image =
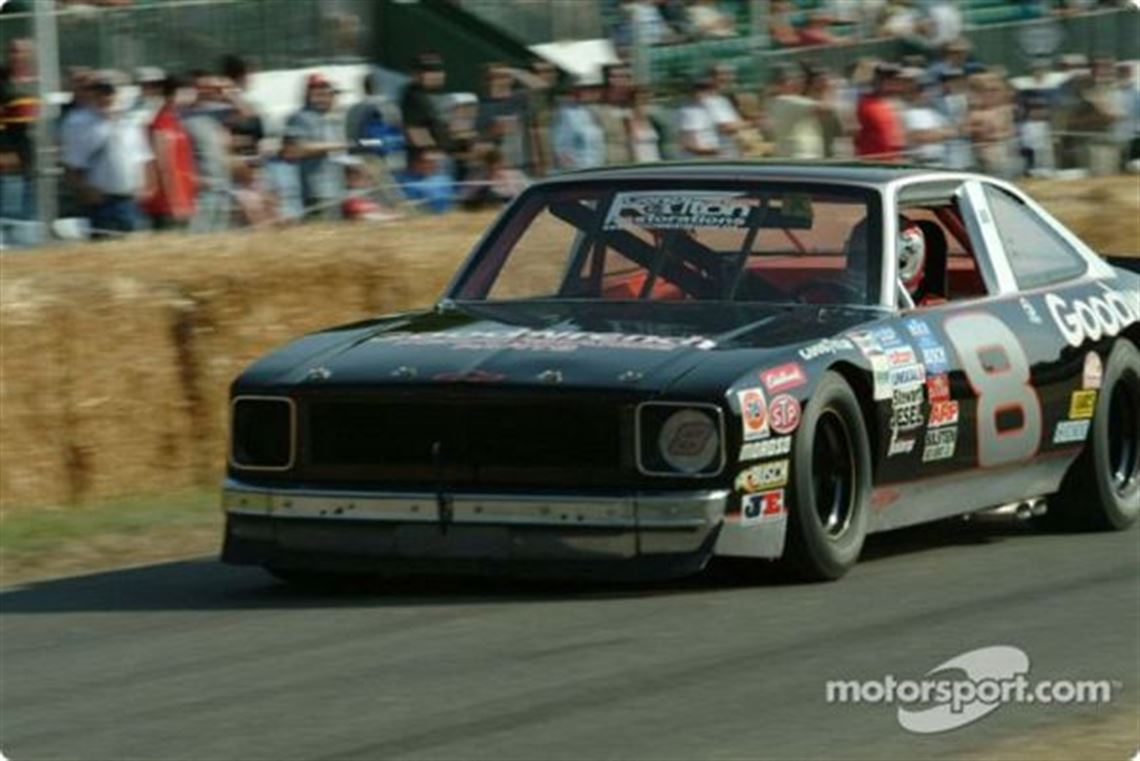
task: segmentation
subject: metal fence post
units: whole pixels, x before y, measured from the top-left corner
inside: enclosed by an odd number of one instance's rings
[[[34,11],[34,27],[39,105],[36,127],[35,173],[37,210],[37,219],[42,222],[45,237],[57,214],[58,198],[53,126],[56,120],[57,110],[52,100],[52,95],[60,90],[58,42],[56,25],[57,21],[55,0],[35,0]]]

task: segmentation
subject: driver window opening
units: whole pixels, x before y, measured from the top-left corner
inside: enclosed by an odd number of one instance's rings
[[[899,205],[899,295],[905,293],[917,309],[929,308],[950,302],[970,300],[986,296],[989,292],[976,258],[976,251],[980,248],[972,238],[964,221],[962,208],[956,193],[933,194],[919,189],[910,200],[904,192]]]

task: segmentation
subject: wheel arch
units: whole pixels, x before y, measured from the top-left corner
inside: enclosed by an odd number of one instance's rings
[[[832,364],[828,369],[840,375],[848,384],[856,396],[867,432],[869,441],[873,474],[878,471],[878,459],[879,424],[874,398],[872,382],[866,370],[851,362],[841,360]]]

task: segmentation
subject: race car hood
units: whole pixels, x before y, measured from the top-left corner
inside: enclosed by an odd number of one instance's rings
[[[529,302],[505,304],[444,304],[432,310],[315,334],[290,345],[253,366],[238,383],[283,386],[302,384],[354,388],[434,382],[487,383],[510,386],[553,385],[574,389],[606,388],[663,391],[699,364],[720,363],[731,374],[733,364],[756,366],[756,349],[780,350],[824,337],[875,317],[875,312],[804,305],[786,306],[754,304]]]

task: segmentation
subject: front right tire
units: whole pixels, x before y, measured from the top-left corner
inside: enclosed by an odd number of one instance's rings
[[[1119,339],[1110,353],[1105,368],[1085,450],[1073,465],[1058,493],[1049,499],[1048,511],[1043,518],[1046,526],[1071,530],[1122,530],[1134,524],[1140,516],[1140,350],[1126,339]]]

